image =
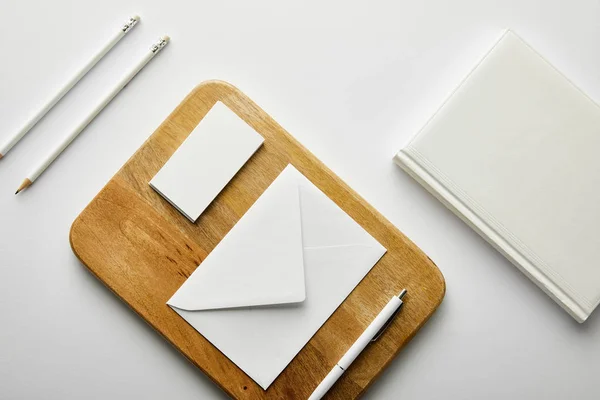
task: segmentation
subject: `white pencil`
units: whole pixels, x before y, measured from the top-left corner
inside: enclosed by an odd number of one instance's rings
[[[130,31],[137,23],[141,18],[138,16],[133,16],[126,22],[94,56],[91,60],[76,73],[62,88],[54,97],[47,101],[39,111],[29,119],[27,123],[12,137],[5,143],[0,146],[0,159],[37,123],[70,89],[74,87],[77,82],[101,59],[124,37],[126,33]]]
[[[63,140],[27,177],[18,189],[15,194],[17,194],[32,184],[47,168],[69,145],[83,130],[111,101],[131,80],[137,73],[141,71],[146,64],[156,56],[160,51],[170,40],[169,36],[164,36],[155,44],[149,50],[133,69],[128,72],[98,104],[88,116],[67,136]]]

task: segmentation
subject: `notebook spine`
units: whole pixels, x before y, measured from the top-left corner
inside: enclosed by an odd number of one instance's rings
[[[469,205],[457,196],[423,166],[412,153],[410,145],[396,154],[394,160],[401,168],[475,231],[503,255],[575,319],[580,323],[585,321],[591,312],[585,309],[570,295],[557,285],[537,266],[533,263],[498,232],[491,223],[478,216]]]

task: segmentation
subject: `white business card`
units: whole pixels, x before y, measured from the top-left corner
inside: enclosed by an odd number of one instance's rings
[[[150,186],[160,194],[192,222],[196,221],[201,214],[262,144],[264,138],[226,106],[222,102],[217,102],[194,130],[150,182]]]

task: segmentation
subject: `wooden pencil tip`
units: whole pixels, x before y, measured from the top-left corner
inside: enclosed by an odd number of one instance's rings
[[[30,179],[26,178],[20,186],[15,193],[15,195],[19,193],[23,190],[30,186],[31,186],[32,182]]]

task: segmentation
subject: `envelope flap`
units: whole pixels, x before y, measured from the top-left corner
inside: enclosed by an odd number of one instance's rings
[[[305,298],[305,282],[302,243],[302,234],[299,190],[295,179],[276,179],[186,281],[166,304],[188,311],[269,305],[302,302]]]
[[[303,245],[305,250],[325,247],[343,252],[349,247],[358,246],[365,248],[369,248],[382,255],[386,249],[362,227],[334,202],[305,178],[301,175],[303,184],[299,185],[300,198],[302,217],[302,225]]]

